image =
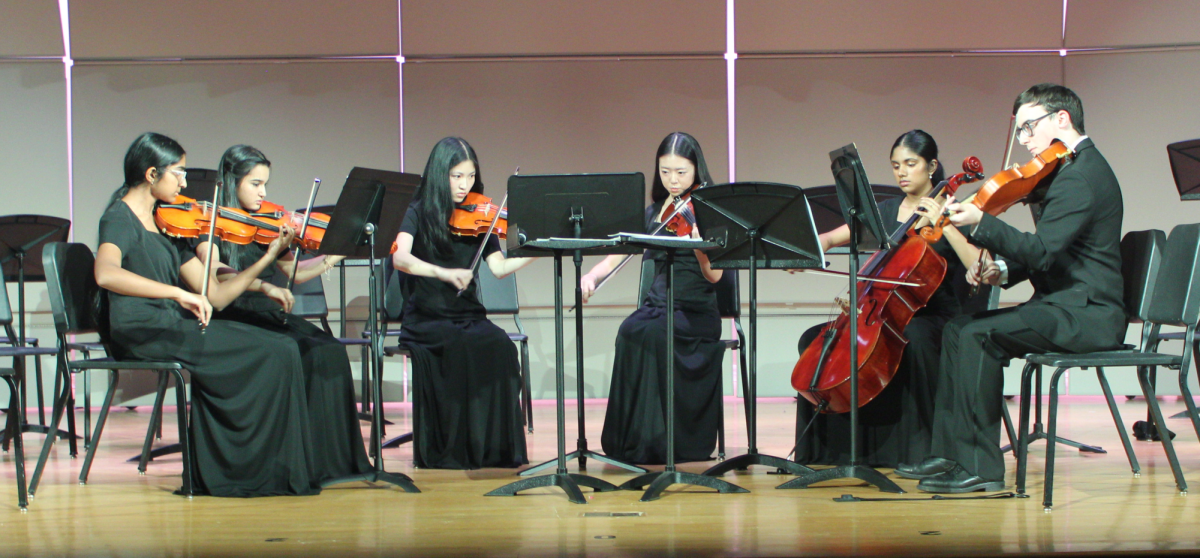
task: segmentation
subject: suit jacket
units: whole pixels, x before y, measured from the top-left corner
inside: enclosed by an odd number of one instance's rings
[[[1009,267],[1010,285],[1027,278],[1034,285],[1035,295],[1018,309],[1022,322],[1066,351],[1085,352],[1115,348],[1123,342],[1127,324],[1123,306],[1120,243],[1123,214],[1123,203],[1119,184],[1109,164],[1089,138],[1077,144],[1073,163],[1060,168],[1034,213],[1038,217],[1035,233],[1022,232],[993,216],[985,214],[972,236],[972,241],[1002,257]]]

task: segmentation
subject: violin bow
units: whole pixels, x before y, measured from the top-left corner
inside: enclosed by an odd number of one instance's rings
[[[219,206],[220,194],[223,187],[223,181],[217,181],[215,185],[212,205],[210,209],[210,229],[207,240],[208,246],[205,261],[204,276],[201,292],[202,299],[208,300],[209,285],[211,280],[212,262],[215,245],[215,235],[217,215]],[[201,321],[200,330],[202,334],[206,332],[207,323]]]
[[[1003,158],[1003,163],[1001,170],[1008,169],[1013,148],[1016,139],[1017,129],[1015,114],[1010,117],[1010,132]],[[986,248],[982,248],[976,266],[979,272],[976,279],[981,280],[983,271],[982,266],[984,259],[990,255]],[[969,296],[973,297],[977,295],[980,289],[981,283],[978,282],[970,287]]]
[[[474,273],[476,271],[482,256],[482,253],[488,241],[492,235],[496,226],[501,211],[506,205],[508,195],[507,191],[501,203],[496,209],[496,215],[492,218],[487,231],[483,237],[482,241],[476,251],[469,269]],[[461,296],[470,285],[468,282],[468,285],[459,290],[456,296]],[[519,175],[519,167],[517,167],[517,172]]]
[[[315,178],[310,191],[310,196],[307,203],[302,224],[297,238],[302,240],[309,225],[309,221],[311,213],[321,182],[321,178]],[[291,291],[294,286],[296,277],[300,263],[298,257],[302,242],[297,242],[296,246],[293,252],[293,259],[292,272],[290,273],[286,287],[287,291]],[[284,311],[283,316],[283,321],[286,325],[288,313]]]
[[[686,208],[687,204],[690,200],[691,193],[697,189],[707,186],[707,181],[699,184],[695,184],[687,190],[676,197],[674,202],[675,207],[672,213],[666,218],[661,221],[659,225],[650,235],[656,235],[677,215]],[[633,254],[629,254],[611,271],[596,285],[593,294],[601,288],[627,264],[633,256]],[[567,312],[575,311],[576,307],[572,306]]]

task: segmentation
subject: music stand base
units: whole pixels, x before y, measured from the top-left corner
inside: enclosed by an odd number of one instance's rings
[[[759,465],[773,467],[793,475],[802,475],[815,473],[816,471],[793,461],[782,458],[753,452],[734,457],[715,465],[702,473],[702,475],[712,477],[718,476],[735,469],[743,470],[752,465]]]
[[[578,459],[580,463],[580,471],[586,471],[586,459],[590,458],[603,463],[625,469],[635,473],[647,473],[646,469],[585,449],[586,450],[576,450],[565,455],[564,458],[568,462],[574,459]],[[559,459],[555,458],[550,460],[526,469],[518,473],[519,476],[527,476],[532,475],[549,468],[557,466],[558,460]]]
[[[883,492],[899,494],[906,493],[900,487],[881,473],[872,468],[861,465],[843,465],[817,471],[797,477],[776,487],[778,489],[808,488],[812,484],[836,479],[853,478],[863,481],[878,488]]]
[[[1082,452],[1102,454],[1109,453],[1101,447],[1087,444],[1056,436],[1056,443],[1076,448]],[[1045,432],[1038,429],[1030,436],[1029,442],[1041,440],[1048,440],[1048,436]],[[1001,447],[1001,453],[1006,453],[1012,450],[1011,444]]]
[[[181,453],[182,449],[181,445],[177,443],[173,443],[151,450],[147,456],[147,460],[150,461],[157,457],[177,453]],[[125,460],[128,463],[140,462],[143,455],[139,454]]]
[[[413,441],[413,433],[409,432],[385,441],[381,444],[383,448],[395,448],[405,443],[409,443]]]
[[[552,474],[522,479],[488,492],[484,496],[514,496],[519,492],[533,488],[552,487],[558,487],[564,490],[570,501],[577,504],[587,504],[580,487],[581,486],[592,488],[594,492],[608,492],[617,491],[618,487],[606,481],[585,475],[570,473],[554,473]]]
[[[674,470],[647,473],[630,480],[620,486],[621,490],[641,490],[645,487],[645,492],[639,501],[647,502],[659,499],[667,488],[675,484],[683,484],[711,488],[722,494],[733,493],[749,493],[749,490],[714,477]]]
[[[372,472],[335,478],[324,481],[320,484],[322,488],[338,484],[353,482],[385,483],[393,485],[398,487],[409,493],[419,493],[421,492],[415,485],[411,478],[403,474],[384,471],[372,471]]]

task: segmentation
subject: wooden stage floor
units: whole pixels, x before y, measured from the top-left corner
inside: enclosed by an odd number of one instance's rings
[[[1200,549],[1200,499],[1179,494],[1159,443],[1133,442],[1144,472],[1136,479],[1131,473],[1105,405],[1099,397],[1066,398],[1059,435],[1104,446],[1110,453],[1091,456],[1066,447],[1059,450],[1054,511],[1042,512],[1043,441],[1031,450],[1030,499],[931,501],[908,480],[896,480],[917,501],[837,503],[839,495],[882,496],[877,490],[849,482],[806,490],[774,490],[790,476],[768,475],[765,467],[724,477],[752,491],[748,494],[718,494],[680,485],[656,502],[639,503],[640,492],[587,493],[588,505],[571,504],[557,489],[540,489],[515,497],[486,497],[482,494],[516,479],[512,470],[453,471],[413,470],[411,447],[385,450],[387,469],[412,475],[422,494],[357,484],[329,488],[321,496],[248,499],[184,498],[174,495],[181,469],[178,455],[160,458],[143,477],[125,459],[138,452],[149,413],[113,411],[88,486],[76,484],[82,459],[69,458],[66,443],[57,444],[42,487],[27,513],[17,511],[11,451],[0,460],[0,556],[505,556],[660,556],[939,555],[982,555],[1016,553],[1190,553]],[[796,404],[787,398],[760,403],[760,450],[774,456],[788,453]],[[555,456],[554,404],[540,401],[535,407],[536,433],[529,438],[530,455],[536,463]],[[1170,420],[1185,475],[1200,487],[1200,444],[1187,420]],[[731,456],[743,452],[746,444],[740,402],[726,401]],[[589,441],[597,451],[605,404],[601,401],[586,404]],[[408,430],[408,407],[398,404],[387,407],[393,434]],[[633,475],[589,461],[589,472],[618,485]],[[1120,402],[1126,424],[1144,417],[1145,403],[1141,399]],[[44,437],[26,434],[30,473]],[[568,451],[575,446],[574,405],[568,405]],[[1163,404],[1166,413],[1180,412],[1184,404],[1170,396]],[[167,412],[166,436],[173,442],[173,412]],[[700,472],[712,463],[690,463],[680,469]],[[611,512],[639,512],[643,515],[596,517]],[[1008,482],[1011,489],[1014,466],[1010,455]]]

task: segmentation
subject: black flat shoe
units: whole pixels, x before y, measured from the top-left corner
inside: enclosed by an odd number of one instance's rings
[[[950,471],[954,469],[956,465],[954,461],[947,459],[936,457],[930,457],[916,464],[899,464],[894,471],[896,475],[905,478],[919,480]]]
[[[985,479],[969,472],[960,465],[956,465],[953,470],[929,477],[921,480],[918,485],[918,489],[932,493],[964,493],[980,491],[991,492],[1003,490],[1005,486],[1002,480]]]

